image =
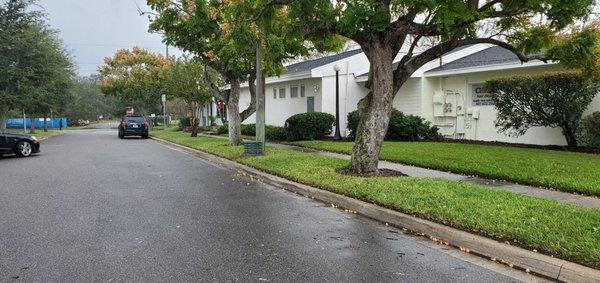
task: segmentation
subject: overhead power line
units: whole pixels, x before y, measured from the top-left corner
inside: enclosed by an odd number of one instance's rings
[[[166,47],[162,46],[158,47],[159,46],[143,46],[132,44],[134,45],[116,45],[106,44],[86,43],[66,43],[66,45],[71,46],[80,46],[99,47],[122,48],[130,48],[134,46],[138,46],[142,48],[149,49],[158,49],[162,50]]]

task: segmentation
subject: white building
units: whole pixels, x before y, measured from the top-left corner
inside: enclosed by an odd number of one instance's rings
[[[481,45],[474,45],[457,49],[434,61],[430,62],[417,71],[402,87],[394,100],[394,107],[404,113],[421,116],[439,127],[444,136],[452,138],[547,145],[563,145],[567,143],[558,128],[532,128],[523,136],[516,138],[497,132],[495,127],[496,111],[489,97],[479,91],[487,79],[522,74],[532,74],[561,69],[558,64],[536,61],[522,64],[514,54],[497,46]],[[287,118],[295,114],[314,111],[335,114],[335,76],[334,65],[340,67],[339,79],[340,101],[340,126],[343,137],[349,133],[346,127],[347,114],[357,109],[357,102],[368,93],[364,85],[367,80],[369,63],[365,55],[359,50],[353,50],[313,60],[305,61],[287,66],[284,75],[266,78],[266,124],[283,126]],[[240,109],[246,108],[251,101],[247,83],[242,88],[240,96]],[[596,96],[586,113],[600,110],[600,96]],[[254,123],[255,119],[254,114],[243,123]],[[399,60],[403,54],[399,54],[396,59]]]

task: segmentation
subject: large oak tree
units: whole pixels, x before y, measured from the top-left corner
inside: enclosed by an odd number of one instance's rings
[[[546,60],[552,58],[541,51],[548,51],[554,43],[556,34],[578,19],[587,15],[594,0],[376,0],[266,0],[267,5],[285,5],[289,10],[289,15],[295,20],[294,24],[302,28],[304,37],[320,45],[335,35],[342,36],[359,44],[370,62],[369,80],[367,85],[370,90],[369,94],[359,102],[360,121],[349,169],[356,174],[378,174],[378,155],[387,130],[394,98],[398,91],[414,72],[427,63],[458,47],[481,43],[497,45],[512,51],[524,62],[536,59]],[[576,52],[588,53],[589,45],[582,44]],[[394,58],[402,51],[398,66],[393,68]],[[432,44],[426,48],[417,48],[425,42]]]
[[[58,37],[56,32],[48,27],[45,22],[42,13],[31,10],[31,5],[36,1],[22,0],[11,0],[0,4],[0,119],[6,110],[22,110],[31,115],[40,115],[45,118],[49,115],[50,111],[61,112],[69,99],[73,76],[73,68],[71,60]],[[32,133],[35,129],[32,122]]]
[[[154,53],[139,47],[134,47],[131,49],[122,49],[116,52],[114,56],[105,58],[104,63],[99,69],[99,82],[101,91],[105,94],[114,96],[124,101],[130,102],[132,106],[137,107],[142,114],[156,113],[160,112],[160,100],[161,94],[165,93],[165,75],[172,63],[170,59],[160,54]]]
[[[228,96],[218,92],[213,95],[226,103],[229,129],[229,140],[231,145],[238,145],[242,143],[240,123],[255,113],[255,90],[255,49],[260,39],[265,46],[266,50],[263,61],[263,70],[268,74],[277,74],[283,70],[282,62],[286,59],[307,53],[300,32],[291,23],[285,9],[275,6],[264,6],[261,0],[231,0],[225,1],[203,0],[147,0],[148,5],[157,13],[152,16],[151,30],[163,33],[164,41],[196,55],[204,63],[221,74],[230,86]],[[251,99],[249,107],[240,112],[239,99],[241,83],[248,80]]]

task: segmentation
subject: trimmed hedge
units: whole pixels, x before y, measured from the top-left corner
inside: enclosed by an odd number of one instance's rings
[[[590,147],[596,148],[600,148],[600,112],[595,112],[589,115],[582,119],[580,126],[580,139],[583,145]]]
[[[222,125],[217,128],[217,132],[219,135],[228,134],[228,124],[224,124]]]
[[[432,140],[440,138],[439,129],[435,126],[431,126],[431,123],[420,117],[412,115],[407,115],[393,108],[385,140],[411,141]],[[347,127],[350,132],[350,135],[354,137],[359,123],[359,116],[358,111],[353,111],[348,114],[348,122]]]
[[[288,133],[288,140],[314,140],[323,138],[331,134],[335,120],[334,116],[328,113],[316,112],[312,112],[310,113],[303,113],[294,115],[286,120],[285,127]]]
[[[255,124],[242,124],[241,127],[241,134],[244,135],[248,136],[252,136],[256,135],[256,128]]]
[[[288,136],[286,129],[282,127],[270,125],[265,125],[265,139],[273,141],[286,141]],[[256,128],[255,124],[241,124],[241,131],[242,135],[251,136],[256,136]],[[217,129],[217,133],[221,135],[228,134],[228,125],[224,124]]]
[[[179,119],[179,130],[182,130],[186,128],[191,127],[191,118],[189,117],[184,117]]]

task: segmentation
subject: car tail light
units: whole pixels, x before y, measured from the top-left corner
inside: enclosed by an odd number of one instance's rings
[[[126,122],[125,121],[121,121],[120,125],[122,128],[126,128]]]
[[[144,129],[146,129],[147,130],[149,126],[148,122],[145,122],[144,125]]]

